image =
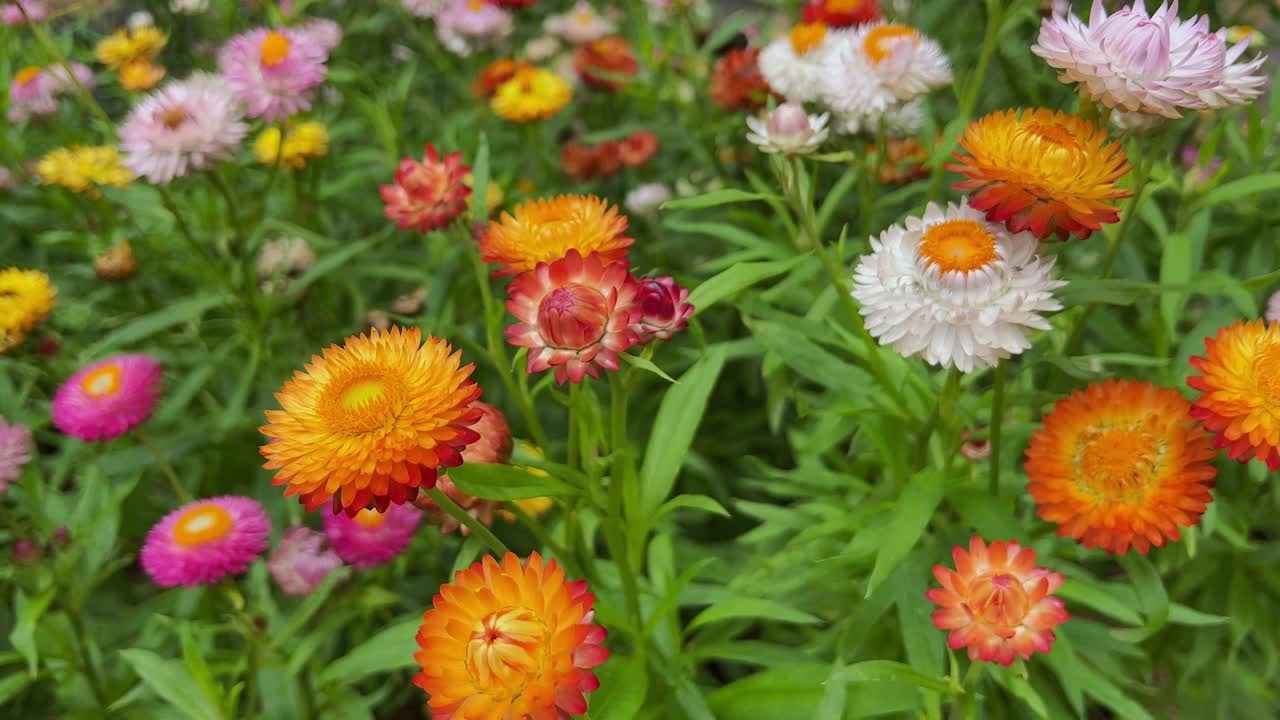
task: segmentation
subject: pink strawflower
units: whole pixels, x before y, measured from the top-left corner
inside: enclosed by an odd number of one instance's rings
[[[323,513],[324,531],[338,556],[348,563],[360,569],[366,569],[389,562],[405,550],[411,543],[423,515],[420,511],[409,505],[390,505],[385,513],[371,508],[361,510],[352,518],[343,513],[337,514]]]
[[[147,537],[141,553],[141,565],[155,583],[163,587],[205,585],[214,583],[226,576],[244,572],[253,561],[267,549],[270,521],[259,503],[249,498],[238,496],[223,496],[192,502],[171,512],[152,528]]]
[[[690,291],[676,284],[673,278],[666,276],[655,278],[640,278],[640,289],[638,301],[643,313],[642,318],[631,326],[636,331],[642,344],[654,339],[669,340],[674,333],[684,330],[695,309],[687,300]]]
[[[144,98],[130,113],[120,129],[121,147],[125,154],[123,163],[137,175],[145,177],[153,183],[164,184],[193,170],[202,170],[213,166],[217,161],[229,158],[248,132],[248,126],[243,120],[242,109],[232,90],[220,76],[197,72],[186,80],[171,82]]]
[[[318,17],[310,19],[294,29],[308,37],[312,43],[323,49],[327,53],[331,53],[341,42],[343,35],[342,27],[339,23],[329,18]]]
[[[23,466],[31,460],[32,436],[29,428],[19,424],[9,424],[4,418],[0,417],[0,494],[4,493],[10,484],[21,477]]]
[[[276,583],[286,594],[300,596],[309,594],[319,586],[329,574],[343,565],[341,558],[330,548],[325,535],[298,524],[286,530],[267,561],[267,567]]]
[[[326,71],[327,52],[309,35],[296,29],[279,29],[257,28],[229,40],[219,54],[219,66],[221,73],[246,107],[249,116],[274,123],[311,108],[314,89],[323,82]]]
[[[121,435],[147,419],[151,415],[160,396],[162,372],[159,362],[147,355],[130,354],[115,356],[93,364],[72,375],[57,391],[52,404],[52,423],[64,433],[86,441],[110,440]]]
[[[11,122],[21,122],[33,116],[52,114],[57,108],[57,86],[50,74],[43,69],[35,66],[22,68],[12,79],[9,90],[10,108],[7,116]]]
[[[1265,314],[1265,320],[1269,323],[1280,321],[1280,290],[1270,296]]]
[[[448,152],[441,155],[432,144],[426,144],[423,161],[405,157],[395,172],[393,184],[380,186],[380,194],[385,203],[384,210],[386,217],[403,229],[413,229],[422,233],[446,226],[465,211],[468,197],[472,191],[466,180],[472,169],[462,163],[460,152]]]
[[[15,26],[23,24],[29,20],[34,23],[44,21],[48,15],[48,8],[39,0],[16,0],[16,2],[5,4],[0,12],[4,25],[9,26]],[[26,12],[25,17],[23,12],[24,8]]]
[[[1207,14],[1182,21],[1177,16],[1178,2],[1162,3],[1154,14],[1148,14],[1144,0],[1135,0],[1133,5],[1108,16],[1101,0],[1094,0],[1088,24],[1069,14],[1043,19],[1037,44],[1031,50],[1060,71],[1059,78],[1063,83],[1076,83],[1079,93],[1111,108],[1151,113],[1170,118],[1181,118],[1180,110],[1206,110],[1250,103],[1262,93],[1267,79],[1261,71],[1265,58],[1262,54],[1247,62],[1238,62],[1249,45],[1247,39],[1228,49],[1225,28],[1211,33]]]
[[[436,22],[456,34],[468,38],[488,38],[507,35],[511,32],[513,24],[511,15],[496,4],[485,0],[452,0],[441,13],[436,16]]]
[[[410,13],[417,17],[426,18],[433,18],[443,11],[447,7],[449,0],[402,0],[403,7]]]

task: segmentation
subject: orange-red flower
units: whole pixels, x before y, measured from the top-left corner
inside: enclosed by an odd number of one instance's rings
[[[879,179],[882,184],[902,184],[929,176],[929,171],[926,165],[928,158],[928,150],[915,138],[898,139],[887,137],[885,157],[880,165]],[[868,147],[868,154],[873,156],[877,151],[875,145]]]
[[[574,52],[573,61],[576,70],[586,83],[594,88],[611,91],[619,90],[638,73],[638,64],[628,42],[619,36],[608,36],[579,46]]]
[[[937,564],[932,570],[942,587],[928,590],[925,596],[940,607],[932,616],[935,627],[949,631],[948,646],[954,650],[967,647],[969,659],[1011,665],[1015,657],[1029,659],[1034,652],[1048,653],[1055,638],[1053,628],[1069,618],[1061,599],[1052,596],[1064,580],[1062,575],[1036,566],[1035,552],[1014,542],[995,541],[988,546],[975,535],[970,541],[968,553],[961,547],[952,548],[955,570]]]
[[[659,144],[657,136],[652,131],[644,130],[632,134],[618,144],[618,156],[622,164],[632,167],[641,166],[656,154]]]
[[[522,60],[500,59],[487,65],[473,83],[472,90],[475,94],[486,99],[492,98],[499,86],[511,79],[522,69],[535,67],[530,63]]]
[[[575,179],[584,180],[590,179],[596,176],[596,147],[570,140],[563,143],[560,148],[560,162],[562,172]]]
[[[472,405],[483,413],[481,417],[471,428],[479,434],[479,439],[462,451],[463,464],[481,463],[504,464],[509,461],[513,450],[513,441],[510,427],[505,416],[496,406],[478,400]],[[501,507],[502,502],[477,498],[461,491],[444,473],[437,478],[437,488],[472,516],[487,526],[492,524],[495,512]],[[458,521],[440,508],[431,499],[424,496],[418,498],[415,504],[426,512],[430,521],[439,526],[443,533],[449,533],[459,528]],[[469,531],[462,526],[463,535]]]
[[[946,167],[969,178],[952,186],[971,193],[968,203],[985,212],[990,221],[1005,223],[1012,232],[1030,231],[1042,240],[1054,234],[1065,241],[1072,234],[1083,239],[1106,224],[1118,221],[1119,213],[1111,202],[1130,195],[1116,184],[1129,170],[1126,154],[1119,142],[1107,140],[1106,130],[1076,116],[1040,108],[1019,113],[1013,110],[997,111],[970,124],[960,140],[963,151],[953,154],[957,162]]]
[[[758,67],[759,47],[748,49],[734,49],[722,56],[714,65],[710,83],[709,91],[714,101],[723,109],[727,111],[759,109],[764,106],[771,92],[770,87]]]
[[[1143,553],[1180,537],[1180,527],[1195,526],[1210,501],[1216,471],[1211,463],[1214,453],[1208,433],[1190,414],[1191,405],[1178,392],[1133,380],[1111,380],[1093,385],[1058,402],[1030,441],[1025,469],[1029,479],[1028,491],[1037,504],[1039,517],[1058,525],[1058,535],[1074,537],[1089,548],[1100,547],[1110,553],[1125,553],[1131,546]]]
[[[1202,375],[1188,377],[1188,385],[1202,393],[1194,402],[1190,414],[1203,420],[1205,427],[1216,435],[1216,446],[1227,450],[1231,458],[1244,462],[1256,457],[1265,462],[1271,471],[1280,470],[1280,323],[1239,322],[1219,330],[1216,336],[1205,340],[1206,351],[1204,357],[1194,357],[1189,361]]]
[[[404,229],[412,229],[425,233],[448,224],[466,209],[467,198],[472,193],[466,178],[472,170],[461,162],[461,152],[446,153],[442,159],[434,146],[428,143],[425,148],[425,159],[420,162],[411,158],[403,158],[394,176],[394,184],[381,186],[380,193],[385,203],[385,216]]]
[[[535,552],[523,563],[509,552],[500,563],[490,556],[455,574],[453,583],[441,586],[417,633],[418,652],[413,655],[423,670],[413,680],[430,695],[428,705],[434,720],[564,720],[587,712],[586,694],[600,686],[592,669],[607,660],[608,651],[601,646],[607,631],[594,623],[594,598],[583,581],[568,582],[555,561],[546,562]]]
[[[877,0],[809,0],[802,9],[802,20],[806,23],[819,23],[834,27],[845,27],[873,22],[882,18]]]
[[[480,247],[484,262],[501,264],[501,268],[493,273],[498,277],[531,271],[540,263],[551,263],[563,257],[572,249],[584,255],[595,253],[610,261],[624,258],[634,239],[624,236],[628,220],[606,201],[593,196],[562,195],[554,198],[529,201],[516,207],[513,214],[504,213],[498,221],[489,224]]]
[[[461,465],[463,449],[480,437],[469,427],[481,417],[481,411],[472,405],[482,391],[469,377],[475,366],[461,366],[460,354],[441,338],[429,337],[423,343],[419,329],[393,329],[347,338],[342,347],[331,346],[294,375],[275,396],[283,409],[265,411],[269,424],[259,430],[271,440],[261,448],[268,469],[277,471],[273,483],[286,486],[285,496],[297,496],[310,512],[331,500],[335,514],[341,510],[351,517],[371,505],[384,512],[389,505],[413,501],[420,487],[433,487],[439,468]]]

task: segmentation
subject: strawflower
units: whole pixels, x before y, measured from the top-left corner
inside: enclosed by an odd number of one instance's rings
[[[372,504],[380,510],[414,500],[420,488],[433,486],[439,469],[461,464],[461,450],[479,438],[470,427],[481,415],[472,405],[481,390],[469,377],[475,366],[462,366],[460,356],[446,341],[429,336],[424,343],[419,330],[395,328],[347,338],[342,347],[331,346],[287,382],[276,396],[283,409],[266,411],[268,424],[259,430],[271,440],[261,448],[268,469],[277,471],[273,483],[286,486],[285,496],[296,496],[311,511],[330,501],[334,510],[352,516]]]
[[[86,193],[93,197],[100,197],[98,186],[103,185],[121,188],[127,187],[133,179],[132,173],[125,167],[116,148],[111,146],[75,146],[67,148],[58,148],[49,152],[36,163],[36,172],[45,184],[57,185],[79,193]]]
[[[45,319],[53,308],[57,291],[50,283],[48,276],[42,272],[11,267],[0,271],[0,353],[5,349],[7,337],[9,343],[15,345],[29,332]]]
[[[659,143],[657,136],[652,131],[645,130],[635,132],[618,142],[617,151],[619,161],[624,165],[630,167],[640,167],[650,160],[658,151]]]
[[[802,23],[796,25],[786,36],[776,39],[761,50],[758,60],[759,69],[770,88],[790,101],[801,103],[819,100],[827,58],[834,48],[845,48],[847,32],[831,32],[827,26],[821,23]]]
[[[642,311],[641,318],[631,326],[637,333],[640,343],[646,343],[654,339],[669,340],[674,333],[682,331],[687,327],[688,318],[695,312],[694,306],[687,302],[689,290],[680,286],[669,275],[655,278],[649,277],[640,279],[638,302]]]
[[[343,565],[342,559],[330,548],[325,535],[298,524],[285,531],[267,561],[267,568],[278,586],[288,595],[303,596],[311,593],[334,571]]]
[[[352,517],[342,514],[324,514],[323,521],[325,533],[334,550],[342,560],[360,569],[367,569],[389,562],[402,553],[411,543],[423,516],[421,512],[410,505],[393,505],[382,511],[372,508],[362,509]]]
[[[126,66],[135,63],[149,63],[156,58],[168,42],[162,31],[150,26],[135,28],[124,28],[116,30],[113,34],[99,42],[95,50],[95,56],[100,63],[114,70],[120,70]]]
[[[1280,323],[1248,322],[1240,321],[1219,330],[1213,338],[1205,338],[1205,355],[1190,358],[1190,364],[1202,374],[1188,377],[1187,384],[1201,393],[1192,406],[1191,415],[1202,420],[1206,428],[1216,436],[1215,446],[1227,450],[1229,457],[1244,463],[1257,456],[1272,472],[1280,468]]]
[[[84,441],[110,440],[121,435],[146,420],[153,412],[161,393],[162,370],[159,362],[150,356],[139,354],[127,354],[114,356],[90,365],[73,374],[57,391],[52,402],[52,418],[54,426],[63,432]]]
[[[248,126],[243,120],[240,107],[232,91],[220,77],[198,72],[186,80],[172,82],[143,99],[130,113],[120,128],[121,148],[125,154],[124,163],[133,173],[154,183],[165,184],[194,170],[210,169],[219,161],[229,158],[248,132]]]
[[[142,92],[154,88],[166,76],[166,69],[162,66],[143,60],[124,64],[118,71],[118,77],[121,87],[132,92]]]
[[[460,152],[444,153],[443,158],[432,144],[425,146],[423,161],[403,158],[394,176],[394,184],[380,186],[380,193],[385,205],[385,216],[403,229],[411,229],[424,233],[445,226],[463,213],[472,190],[465,180],[472,168],[462,164]]]
[[[1058,402],[1031,439],[1027,453],[1028,492],[1036,502],[1039,517],[1058,525],[1058,535],[1074,537],[1088,548],[1099,547],[1110,553],[1125,553],[1131,546],[1142,553],[1180,537],[1179,528],[1195,526],[1210,501],[1216,471],[1211,463],[1215,453],[1206,430],[1189,416],[1190,403],[1175,391],[1132,380],[1113,380],[1097,383]]]
[[[748,110],[757,109],[764,106],[771,90],[757,63],[761,51],[757,48],[731,50],[720,58],[713,67],[709,90],[712,99],[725,111]]]
[[[955,651],[966,647],[971,661],[995,662],[1009,667],[1017,657],[1028,661],[1034,652],[1048,653],[1055,638],[1053,628],[1070,618],[1062,600],[1052,596],[1064,581],[1063,575],[1036,567],[1036,552],[1015,542],[995,541],[989,545],[974,535],[967,551],[959,546],[953,549],[954,570],[940,565],[933,567],[933,574],[943,587],[927,590],[926,597],[941,608],[931,615],[936,628],[950,631],[947,645]]]
[[[572,98],[573,91],[569,84],[555,73],[539,68],[520,68],[509,80],[499,85],[489,104],[497,115],[511,122],[524,123],[548,118],[558,113]]]
[[[964,132],[954,162],[946,167],[968,178],[952,187],[971,193],[968,203],[985,212],[990,221],[1005,223],[1013,233],[1028,230],[1042,240],[1054,234],[1064,240],[1073,235],[1083,240],[1106,224],[1117,222],[1119,215],[1112,202],[1129,196],[1117,183],[1129,170],[1126,154],[1119,142],[1107,140],[1106,130],[1076,116],[1039,108],[1021,111],[997,111],[970,124]]]
[[[13,2],[4,4],[0,12],[0,18],[5,26],[14,26],[21,25],[29,21],[33,23],[44,21],[48,17],[49,11],[46,5],[39,0],[17,0]]]
[[[1280,321],[1280,290],[1271,294],[1268,300],[1267,307],[1265,311],[1264,318],[1267,323],[1271,323]]]
[[[4,493],[11,484],[21,478],[23,468],[32,458],[32,435],[30,429],[24,425],[8,423],[4,418],[0,416],[0,494]]]
[[[152,528],[148,534],[140,556],[143,569],[156,584],[163,587],[186,586],[190,587],[213,584],[225,577],[242,573],[267,549],[271,522],[258,502],[246,497],[222,496],[189,503],[171,512]]]
[[[877,21],[882,17],[877,0],[808,0],[802,10],[802,20],[807,23],[820,23],[833,27],[848,27]]]
[[[584,255],[599,254],[605,262],[624,258],[633,239],[625,236],[628,220],[606,201],[594,196],[563,195],[554,198],[528,201],[516,207],[512,213],[503,213],[499,220],[489,225],[480,245],[483,261],[502,265],[493,275],[500,277],[532,271],[539,263],[551,263],[564,257],[572,250]]]
[[[809,115],[799,103],[787,102],[778,106],[764,119],[749,115],[745,121],[750,131],[745,136],[764,153],[788,155],[805,155],[813,153],[828,137],[830,131],[826,128],[828,114]]]
[[[593,88],[616,92],[638,73],[638,65],[629,43],[623,38],[616,36],[609,36],[583,44],[576,48],[573,55],[575,69],[587,84]]]
[[[428,703],[432,717],[438,720],[513,720],[518,717],[563,720],[587,713],[586,694],[600,686],[592,669],[607,660],[608,651],[601,646],[607,632],[594,623],[594,598],[583,581],[568,582],[555,560],[546,562],[535,552],[524,562],[509,552],[500,563],[490,556],[455,574],[453,583],[441,587],[417,634],[419,650],[414,656],[423,670],[413,680],[430,695]]]
[[[248,31],[229,40],[219,53],[218,62],[221,73],[246,107],[248,116],[274,122],[311,108],[314,89],[323,82],[326,71],[327,51],[309,35],[294,29],[285,28],[273,30],[265,27]]]
[[[848,100],[857,100],[861,94],[869,101],[887,104],[870,110],[883,111],[893,102],[908,102],[931,90],[951,83],[952,75],[948,60],[937,42],[908,26],[882,23],[875,23],[857,28],[841,38],[826,54],[825,67],[821,83],[821,95],[829,107],[838,113],[849,113],[858,109],[846,106]],[[850,86],[858,91],[851,93]]]
[[[595,10],[591,3],[586,0],[579,0],[567,13],[550,15],[543,21],[543,27],[546,32],[560,37],[572,44],[583,44],[598,40],[611,34],[616,30],[614,24]]]
[[[275,126],[264,129],[255,140],[253,145],[254,155],[259,162],[268,165],[280,164],[288,168],[300,169],[305,167],[308,160],[324,157],[328,151],[329,134],[325,125],[314,120],[288,125],[281,141],[281,129]]]
[[[510,427],[504,414],[496,407],[478,400],[474,405],[482,411],[483,415],[472,427],[481,437],[463,451],[463,464],[505,464],[510,460],[513,448],[513,441]],[[487,526],[492,524],[495,512],[502,502],[477,498],[460,491],[446,475],[442,474],[438,479],[437,488],[473,517]],[[439,526],[442,533],[450,533],[459,528],[459,522],[428,498],[420,497],[416,504],[427,513],[431,523]],[[468,534],[468,529],[463,525],[462,534]]]
[[[661,205],[671,199],[671,192],[668,187],[660,183],[647,183],[636,187],[627,193],[624,203],[625,207],[633,213],[645,215],[655,212]]]
[[[330,53],[340,45],[343,35],[341,24],[329,18],[316,17],[307,20],[295,29],[305,36],[315,45],[319,47],[326,53]]]
[[[492,98],[500,86],[515,76],[518,71],[528,69],[534,69],[533,65],[529,62],[505,58],[493,61],[483,69],[472,85],[472,90],[479,96],[487,99]]]
[[[138,271],[138,264],[130,243],[126,240],[122,240],[94,258],[94,266],[95,276],[100,280],[107,282],[122,282],[133,276]]]

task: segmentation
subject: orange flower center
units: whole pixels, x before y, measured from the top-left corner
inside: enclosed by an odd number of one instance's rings
[[[827,33],[827,27],[821,23],[799,23],[790,31],[790,42],[796,54],[801,55],[815,48],[822,43]]]
[[[189,119],[189,115],[184,108],[171,108],[163,113],[160,119],[165,128],[171,130],[175,130],[184,124]]]
[[[289,39],[282,34],[274,31],[269,33],[263,40],[260,51],[261,64],[268,67],[272,67],[284,62],[288,55],[291,45]]]
[[[825,9],[830,12],[837,13],[850,13],[860,8],[863,4],[864,0],[826,0]]]
[[[374,529],[380,527],[385,521],[385,514],[374,509],[366,508],[358,512],[354,519],[366,528]]]
[[[874,63],[878,64],[892,55],[892,41],[904,37],[911,38],[914,42],[918,42],[918,34],[911,28],[899,25],[882,25],[870,30],[864,40],[864,50]]]
[[[40,75],[40,68],[36,66],[28,66],[19,71],[15,78],[18,83],[22,85],[25,85],[35,80]]]
[[[185,547],[192,547],[219,540],[231,530],[233,523],[230,513],[224,508],[215,504],[206,504],[187,510],[178,520],[173,529],[174,541]]]
[[[331,430],[353,434],[366,433],[395,422],[398,413],[404,403],[405,395],[403,381],[398,375],[383,368],[358,368],[351,369],[349,376],[336,378],[326,389],[318,404],[318,414],[328,422]]]
[[[581,25],[589,25],[594,24],[595,16],[593,12],[578,12],[574,14],[574,20]]]
[[[114,364],[109,364],[91,372],[81,380],[81,388],[92,397],[97,398],[112,395],[119,391],[120,385],[121,371],[120,367]]]
[[[979,576],[971,586],[968,605],[970,611],[979,619],[992,627],[993,632],[1006,639],[1013,637],[1016,632],[1017,627],[1021,625],[1031,608],[1031,601],[1025,589],[1016,576],[1008,573],[996,573]]]
[[[1280,403],[1280,343],[1273,342],[1268,344],[1256,356],[1253,362],[1252,372],[1260,394],[1270,401]]]
[[[503,697],[516,696],[541,675],[549,652],[547,627],[530,609],[521,607],[506,607],[488,614],[474,626],[466,648],[465,666],[475,686],[488,694]]]
[[[477,12],[483,9],[486,3],[482,0],[471,0],[468,4],[468,8],[473,12]]]
[[[1142,427],[1093,428],[1082,435],[1082,444],[1077,457],[1079,482],[1087,491],[1111,499],[1125,499],[1143,493],[1159,463],[1162,449],[1157,439]]]
[[[925,234],[919,248],[919,254],[937,266],[941,272],[956,272],[965,273],[982,268],[997,258],[995,239],[982,225],[973,220],[950,220],[931,227]]]

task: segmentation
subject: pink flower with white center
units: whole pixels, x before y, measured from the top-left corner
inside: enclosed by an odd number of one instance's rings
[[[585,0],[580,0],[567,13],[549,15],[543,22],[543,27],[546,32],[559,36],[569,43],[584,44],[600,39],[615,32],[615,24],[597,12],[591,4]]]
[[[19,424],[9,424],[4,418],[0,417],[0,494],[4,493],[10,484],[21,477],[23,466],[31,460],[32,436],[29,428]]]
[[[88,366],[72,375],[56,392],[51,407],[53,425],[64,433],[88,442],[114,439],[144,421],[151,415],[160,396],[162,370],[158,361],[146,355],[130,354],[115,356]]]
[[[29,20],[34,23],[44,21],[48,16],[48,8],[39,0],[16,0],[16,2],[5,4],[0,12],[0,18],[6,26],[15,26],[24,24]]]
[[[341,43],[343,32],[340,24],[330,18],[317,17],[308,20],[294,29],[308,37],[312,43],[324,50],[325,53],[331,53]]]
[[[803,155],[812,153],[827,139],[829,132],[826,126],[829,118],[828,114],[809,115],[799,103],[787,102],[778,106],[764,120],[748,115],[746,122],[750,130],[746,138],[766,154]]]
[[[639,301],[640,283],[629,273],[626,261],[607,263],[594,253],[584,258],[575,250],[570,250],[565,257],[550,264],[540,263],[536,268],[517,277],[508,287],[510,298],[505,305],[521,322],[506,328],[506,334],[511,345],[529,348],[527,373],[541,372],[554,366],[556,383],[581,382],[584,376],[599,378],[601,369],[616,370],[619,366],[618,354],[639,343],[639,336],[632,326],[644,317]]]
[[[271,527],[269,519],[258,502],[247,497],[222,496],[189,503],[169,513],[148,532],[140,558],[144,570],[155,583],[163,587],[184,586],[189,587],[212,584],[226,576],[243,573],[254,560],[266,550]]]
[[[641,343],[646,343],[654,339],[669,340],[674,333],[684,330],[695,309],[687,300],[690,291],[680,286],[669,276],[654,278],[640,278],[640,290],[638,301],[643,313],[641,319],[632,326],[639,336]]]
[[[278,29],[258,28],[233,38],[224,46],[219,55],[220,72],[245,106],[249,116],[273,123],[311,108],[314,89],[323,82],[326,71],[327,52],[308,35],[295,29]]]
[[[1077,84],[1078,93],[1112,108],[1151,113],[1170,118],[1181,118],[1180,110],[1206,110],[1250,103],[1263,92],[1267,77],[1260,71],[1265,58],[1262,54],[1242,63],[1241,57],[1249,45],[1245,40],[1228,49],[1225,29],[1210,33],[1208,16],[1197,16],[1184,21],[1177,18],[1178,2],[1162,3],[1154,14],[1148,14],[1144,0],[1136,0],[1133,5],[1108,16],[1101,0],[1094,0],[1088,24],[1069,14],[1043,20],[1037,44],[1031,50],[1059,71],[1060,81]]]
[[[121,148],[125,154],[123,163],[137,175],[145,177],[153,183],[164,184],[193,170],[202,170],[213,166],[217,161],[229,158],[248,132],[248,125],[243,121],[242,108],[233,91],[220,76],[198,73],[185,80],[171,82],[144,98],[130,113],[120,129]]]
[[[435,17],[439,30],[468,39],[484,40],[505,37],[513,30],[513,22],[511,14],[488,0],[451,0],[444,10]]]
[[[286,530],[267,561],[268,570],[279,587],[287,594],[297,596],[307,595],[316,589],[328,575],[344,565],[342,559],[330,548],[325,535],[298,524]]]
[[[424,514],[410,505],[396,505],[392,504],[383,513],[373,508],[362,509],[353,517],[348,517],[345,513],[333,514],[326,512],[322,513],[324,530],[335,552],[346,562],[360,569],[366,569],[380,565],[392,560],[409,547]]]

